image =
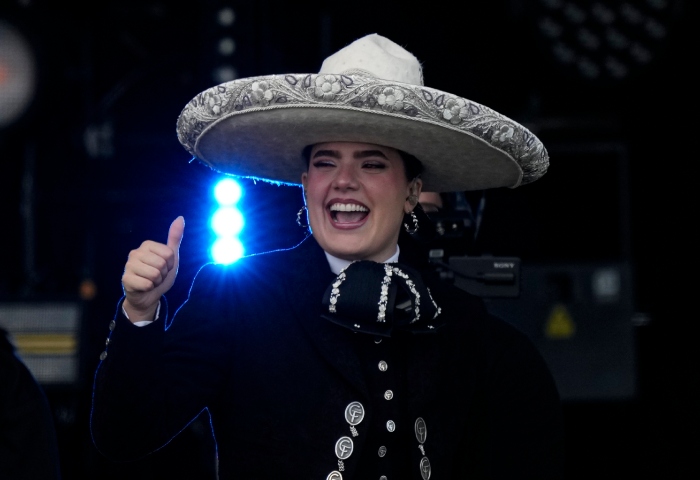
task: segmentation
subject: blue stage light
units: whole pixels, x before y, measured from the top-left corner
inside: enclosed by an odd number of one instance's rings
[[[244,247],[238,238],[219,238],[214,243],[211,249],[211,255],[214,262],[221,264],[230,264],[241,258],[244,254]]]
[[[238,183],[235,180],[227,178],[218,182],[214,190],[214,194],[217,201],[221,206],[231,206],[237,203],[242,195],[242,190]]]
[[[244,255],[245,249],[237,236],[243,228],[245,223],[243,215],[236,206],[243,193],[239,184],[234,179],[226,178],[217,183],[214,189],[214,196],[219,206],[212,215],[209,225],[217,237],[209,252],[214,262],[222,264],[229,264],[234,262]]]
[[[240,233],[244,225],[244,218],[240,211],[234,207],[221,207],[216,210],[211,219],[211,227],[217,236],[222,237],[234,237]]]

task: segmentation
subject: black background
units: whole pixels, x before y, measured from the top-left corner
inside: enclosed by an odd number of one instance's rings
[[[78,299],[79,285],[89,279],[97,285],[97,296],[86,301],[81,384],[67,389],[47,389],[56,415],[65,478],[166,478],[194,478],[210,471],[182,454],[185,450],[208,459],[212,455],[205,422],[196,422],[166,449],[134,465],[113,465],[93,449],[87,429],[90,380],[121,290],[119,280],[128,251],[145,239],[165,240],[169,223],[180,213],[187,219],[180,278],[171,296],[176,303],[199,265],[207,259],[207,216],[212,209],[210,189],[217,175],[191,160],[175,137],[175,121],[181,109],[197,93],[214,84],[209,73],[216,64],[215,43],[221,32],[212,18],[221,5],[232,5],[238,16],[229,31],[238,44],[232,60],[240,75],[317,72],[324,57],[364,34],[379,32],[404,46],[422,61],[426,85],[480,102],[528,126],[550,148],[551,168],[543,180],[516,190],[488,193],[481,242],[494,255],[517,255],[525,260],[556,262],[621,259],[634,265],[634,309],[649,321],[635,330],[638,390],[634,398],[618,401],[566,402],[568,478],[623,478],[652,473],[680,479],[698,450],[698,363],[693,328],[698,319],[693,295],[697,282],[695,222],[696,90],[690,66],[696,10],[692,2],[666,1],[659,16],[668,34],[650,45],[652,61],[631,69],[628,78],[590,80],[556,62],[536,25],[549,2],[522,1],[401,3],[382,0],[370,2],[174,2],[108,0],[83,5],[76,2],[2,2],[0,17],[20,28],[35,49],[39,74],[36,95],[24,117],[0,131],[0,216],[2,236],[0,298],[10,301],[53,298]],[[293,245],[303,237],[294,220],[302,199],[299,189],[243,182],[247,192],[241,204],[248,221],[242,237],[250,253]],[[27,174],[34,180],[32,234],[22,216],[22,180]],[[108,127],[112,133],[97,154],[86,148],[86,134]],[[654,2],[629,2],[647,13]],[[615,9],[625,2],[602,1]]]

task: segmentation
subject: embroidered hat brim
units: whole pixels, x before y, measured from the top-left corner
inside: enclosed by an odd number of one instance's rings
[[[399,82],[356,73],[271,75],[235,80],[207,89],[196,96],[182,111],[177,122],[177,137],[189,153],[215,170],[237,176],[298,185],[305,167],[302,155],[303,149],[312,144],[334,141],[362,142],[392,147],[414,155],[426,167],[422,177],[424,190],[440,192],[476,190],[500,187],[514,187],[533,182],[545,174],[549,163],[547,151],[538,138],[520,124],[476,102],[425,86]]]

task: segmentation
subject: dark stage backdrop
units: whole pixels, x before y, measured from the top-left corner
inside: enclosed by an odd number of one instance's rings
[[[690,73],[691,31],[698,19],[694,2],[676,0],[432,2],[424,5],[378,0],[367,2],[202,1],[193,3],[123,0],[84,5],[80,2],[6,1],[0,7],[0,20],[16,27],[33,47],[37,70],[35,95],[24,115],[0,129],[2,234],[0,302],[75,301],[81,306],[80,376],[70,385],[47,385],[60,436],[65,478],[164,478],[175,472],[211,479],[213,448],[206,419],[199,419],[165,450],[133,465],[116,465],[101,457],[91,444],[87,428],[91,378],[122,288],[119,281],[128,252],[146,239],[165,240],[170,222],[178,215],[186,216],[181,273],[170,300],[179,304],[199,266],[207,260],[208,216],[213,208],[211,188],[219,175],[191,159],[175,138],[176,117],[192,96],[214,84],[218,66],[231,65],[240,77],[263,74],[317,72],[324,57],[364,34],[380,33],[401,44],[423,61],[425,84],[477,101],[521,122],[536,133],[550,150],[552,167],[542,180],[519,189],[487,192],[481,233],[469,252],[522,258],[525,301],[543,308],[543,320],[552,319],[550,307],[561,304],[584,333],[598,314],[566,292],[594,265],[622,266],[625,273],[621,302],[612,319],[618,336],[607,336],[605,327],[582,343],[575,336],[539,345],[561,362],[607,354],[623,344],[611,368],[598,362],[596,371],[621,375],[623,395],[608,395],[614,388],[576,380],[592,370],[580,365],[561,378],[571,396],[565,396],[570,478],[611,478],[653,473],[679,479],[698,445],[697,347],[691,332],[697,315],[693,314],[695,215],[693,152],[696,141],[690,100],[695,96]],[[242,236],[249,253],[293,246],[304,237],[294,218],[302,202],[300,189],[245,181],[241,206],[248,220]],[[544,304],[526,295],[551,287],[552,277],[557,294]],[[236,44],[230,57],[219,56],[220,40],[229,36]],[[232,16],[217,17],[225,6],[234,10]],[[540,336],[542,327],[522,326]],[[508,305],[493,308],[508,313]],[[585,345],[585,357],[575,354]],[[202,461],[185,460],[191,454]]]

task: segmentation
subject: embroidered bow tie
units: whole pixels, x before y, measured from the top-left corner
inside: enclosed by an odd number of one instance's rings
[[[410,267],[399,263],[379,263],[371,261],[356,261],[347,266],[328,287],[323,298],[323,317],[335,323],[355,331],[389,337],[393,329],[402,329],[417,333],[430,333],[441,325],[436,320],[440,314],[440,309],[433,299],[429,289],[423,282],[419,273]]]

